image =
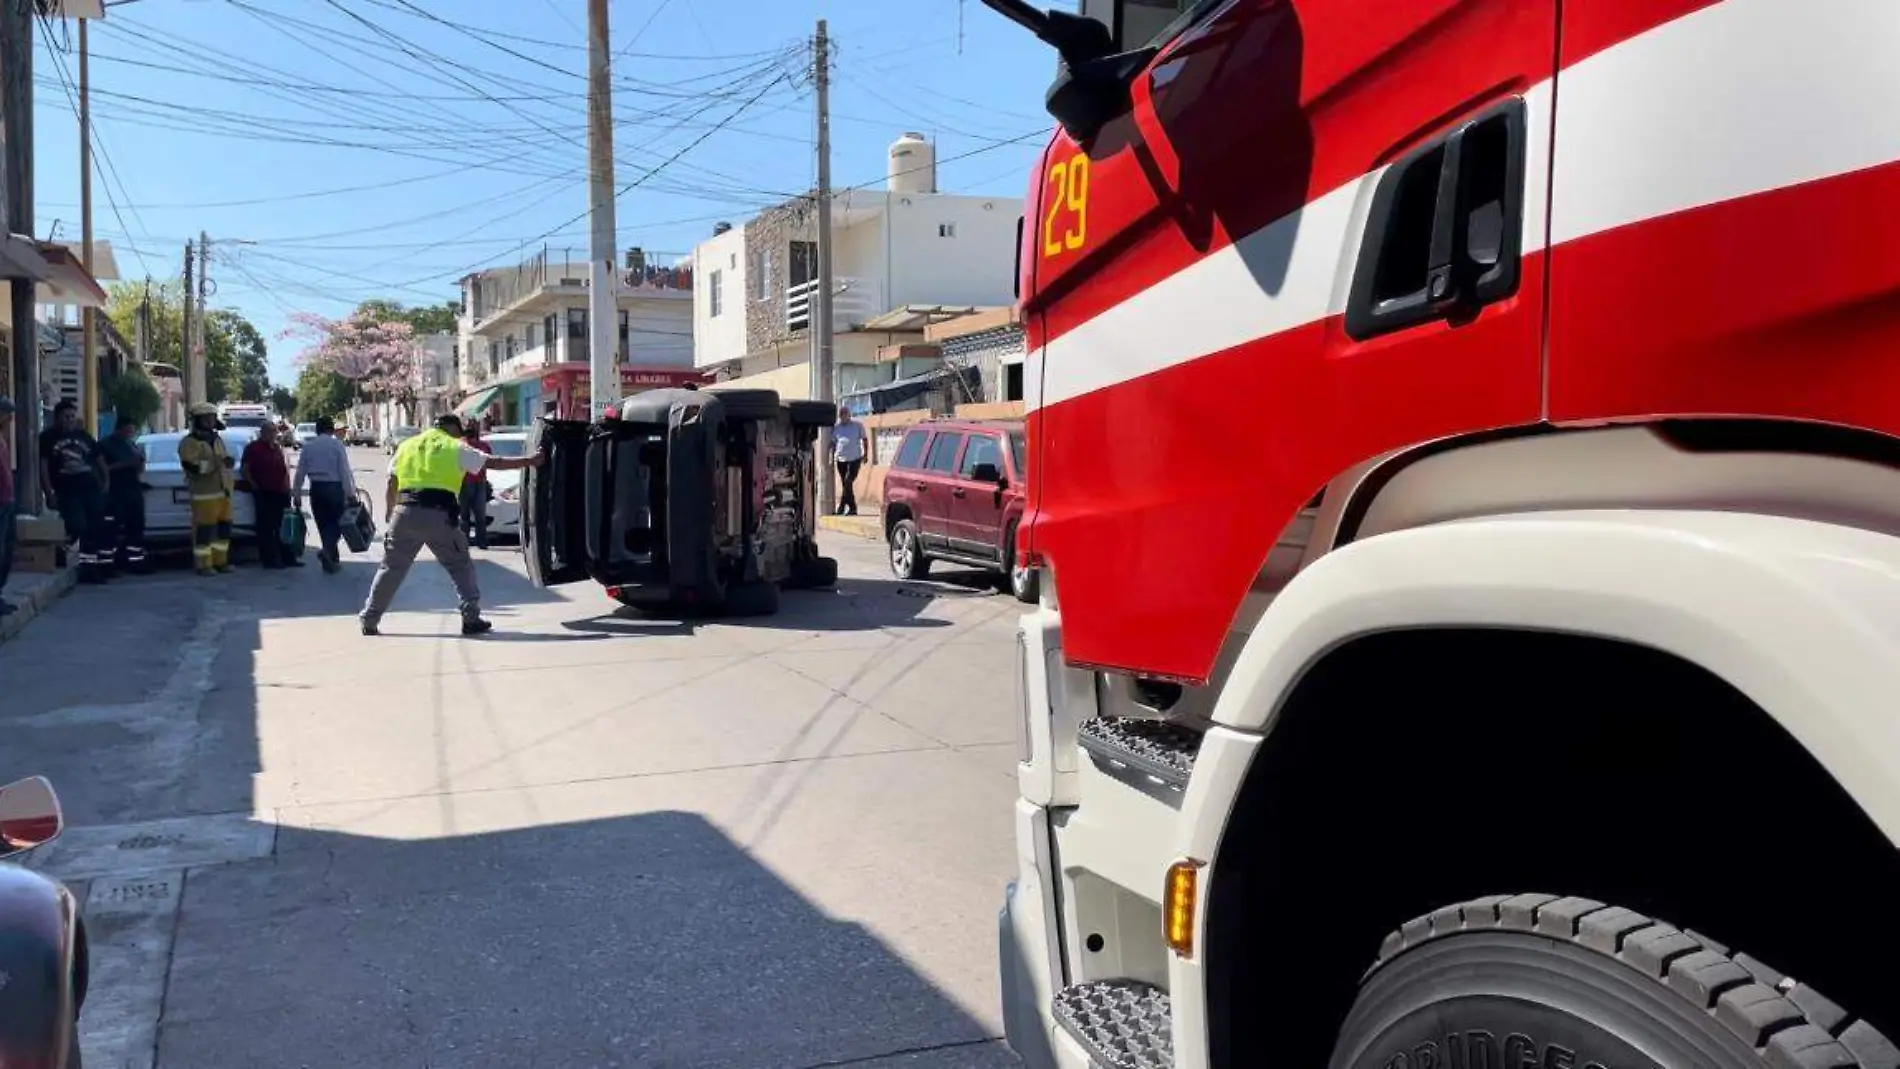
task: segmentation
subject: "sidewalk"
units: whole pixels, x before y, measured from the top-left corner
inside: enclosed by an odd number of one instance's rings
[[[4,642],[20,632],[34,618],[75,585],[76,573],[71,567],[48,573],[16,573],[10,577],[0,598],[9,604],[16,606],[16,611],[0,617],[0,642]]]
[[[882,542],[885,537],[880,512],[874,512],[851,516],[829,515],[818,517],[819,529],[846,534],[876,542]]]

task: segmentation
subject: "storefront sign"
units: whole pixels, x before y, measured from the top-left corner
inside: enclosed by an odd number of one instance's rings
[[[570,365],[549,370],[541,376],[542,400],[550,412],[562,418],[577,419],[600,418],[601,412],[596,410],[591,394],[591,370],[583,365]],[[657,388],[680,387],[704,382],[706,377],[697,371],[620,367],[620,393],[623,397]]]

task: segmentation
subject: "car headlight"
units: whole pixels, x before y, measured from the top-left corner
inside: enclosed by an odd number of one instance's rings
[[[515,487],[509,487],[499,492],[497,496],[500,500],[509,503],[517,503],[520,491]]]

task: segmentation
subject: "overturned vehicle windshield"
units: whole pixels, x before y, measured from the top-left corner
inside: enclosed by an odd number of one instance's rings
[[[781,401],[774,391],[661,389],[629,397],[614,417],[594,422],[542,419],[527,444],[545,463],[526,471],[522,488],[524,555],[532,581],[544,588],[592,578],[623,604],[660,613],[687,615],[756,615],[776,612],[780,588],[824,588],[836,584],[837,561],[819,555],[815,540],[816,443],[820,430],[836,421],[833,408],[821,402]]]

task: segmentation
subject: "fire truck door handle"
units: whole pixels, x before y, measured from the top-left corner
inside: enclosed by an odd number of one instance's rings
[[[1464,188],[1463,146],[1466,129],[1459,129],[1446,140],[1440,165],[1428,247],[1429,253],[1423,297],[1434,310],[1442,310],[1458,302],[1462,298],[1460,283],[1463,273],[1459,269],[1464,258],[1464,222],[1460,195]]]
[[[928,487],[928,484],[924,482],[919,482],[914,485],[916,489],[921,492],[927,491]]]
[[[1374,196],[1346,307],[1346,334],[1357,341],[1435,320],[1468,321],[1483,307],[1515,293],[1519,279],[1525,174],[1526,104],[1516,97],[1468,120],[1436,143],[1422,146],[1387,169]]]
[[[952,496],[960,499],[966,497],[966,492],[962,487],[952,488]]]

